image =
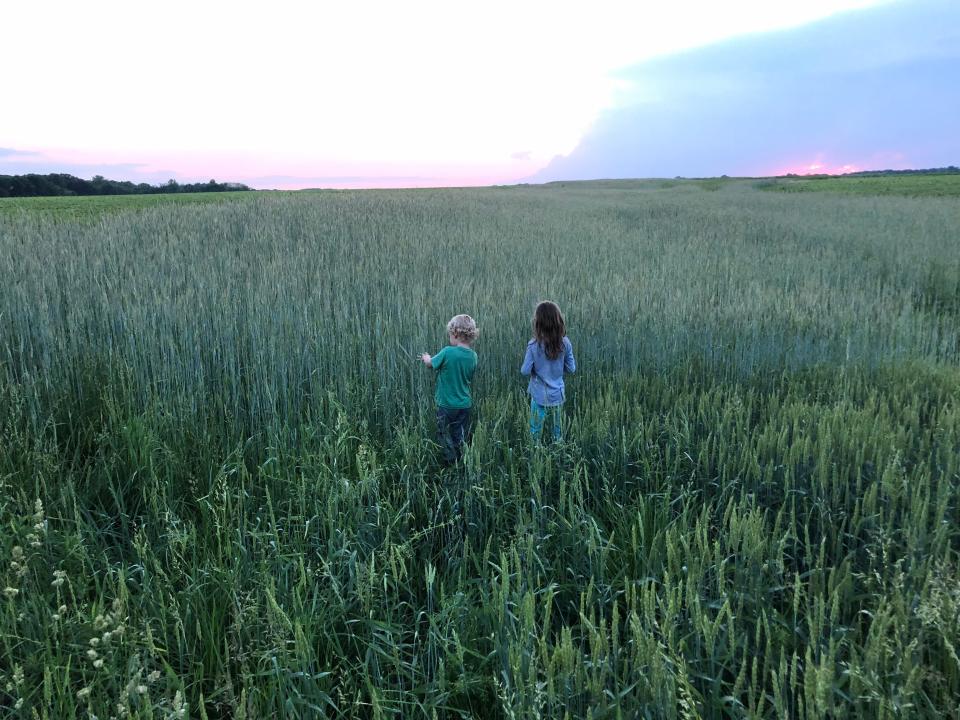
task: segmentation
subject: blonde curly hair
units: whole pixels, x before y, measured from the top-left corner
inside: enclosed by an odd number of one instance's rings
[[[446,329],[448,334],[463,341],[470,343],[475,342],[478,337],[479,333],[476,323],[471,316],[464,314],[458,314],[451,319],[447,324]]]

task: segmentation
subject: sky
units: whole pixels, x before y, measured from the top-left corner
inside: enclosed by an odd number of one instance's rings
[[[956,142],[928,136],[923,153],[911,135],[928,127],[905,119],[912,112],[933,113],[931,98],[942,96],[955,108],[956,38],[960,4],[952,0],[749,0],[660,2],[492,0],[483,3],[421,2],[184,2],[146,3],[35,0],[6,4],[0,39],[0,173],[57,172],[150,182],[237,181],[261,188],[483,185],[554,179],[760,173],[812,166],[841,169],[881,160],[891,167],[943,157],[942,165],[956,163]],[[883,84],[888,70],[902,82],[895,96],[903,130],[858,134],[876,119],[872,108],[890,111]],[[807,102],[816,108],[817,122],[795,112]],[[894,49],[874,53],[879,31]],[[796,135],[806,123],[816,129]]]

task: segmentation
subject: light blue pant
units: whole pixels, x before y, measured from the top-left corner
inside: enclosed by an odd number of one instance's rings
[[[541,435],[546,417],[549,413],[551,417],[553,439],[559,441],[562,436],[562,405],[550,406],[542,406],[531,398],[530,427],[530,431],[535,441],[539,439]]]

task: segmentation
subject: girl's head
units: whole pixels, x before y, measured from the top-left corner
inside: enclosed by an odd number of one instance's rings
[[[566,334],[565,322],[559,307],[551,301],[543,301],[537,305],[533,319],[533,331],[535,340],[542,345],[548,358],[555,359],[563,353],[563,339]]]
[[[464,314],[460,314],[453,317],[447,324],[447,329],[448,335],[453,339],[471,345],[475,342],[479,334],[477,326],[474,320],[471,316]]]

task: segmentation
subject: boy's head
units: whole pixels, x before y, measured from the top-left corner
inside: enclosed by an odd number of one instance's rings
[[[479,334],[477,326],[473,318],[465,314],[460,314],[453,317],[447,324],[447,332],[451,339],[472,345],[476,340]]]

